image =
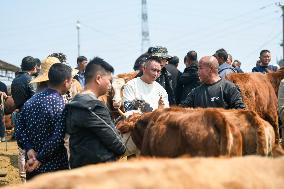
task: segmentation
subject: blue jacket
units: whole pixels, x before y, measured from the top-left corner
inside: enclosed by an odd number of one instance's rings
[[[267,65],[269,66],[257,66],[252,69],[252,72],[255,72],[268,73],[270,69],[270,71],[274,71],[274,72],[278,70],[278,68],[277,67],[272,65]]]

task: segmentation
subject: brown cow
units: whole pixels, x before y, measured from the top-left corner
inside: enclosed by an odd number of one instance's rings
[[[243,155],[259,154],[260,155],[271,155],[273,148],[279,152],[273,155],[283,155],[283,152],[278,145],[274,145],[275,137],[272,126],[267,122],[258,116],[255,112],[246,110],[229,110],[210,108],[206,109],[174,108],[169,108],[162,110],[157,110],[151,113],[145,113],[140,117],[136,114],[123,122],[121,122],[116,126],[123,132],[132,131],[132,138],[136,145],[141,151],[142,155],[160,155],[164,156],[163,153],[171,157],[176,155],[186,153],[192,155],[198,155],[200,154],[193,154],[199,150],[203,151],[200,155],[207,155],[205,145],[198,146],[201,139],[207,136],[206,141],[217,139],[211,135],[212,138],[208,137],[209,128],[215,128],[215,134],[220,135],[222,140],[220,141],[221,147],[215,140],[215,146],[211,147],[215,150],[220,149],[224,149],[224,144],[222,148],[222,143],[230,145],[226,140],[234,138],[237,145],[232,147],[227,147],[227,153],[230,148],[238,152],[239,149],[237,135],[230,135],[233,133],[238,133],[238,130],[242,135],[242,139],[241,150]],[[223,134],[221,129],[229,127],[234,131],[230,134],[223,131]],[[183,146],[180,151],[177,147],[178,145]],[[188,148],[188,152],[180,152],[185,149]],[[189,150],[193,148],[197,148],[195,152]],[[184,132],[191,132],[187,136]],[[214,141],[211,141],[210,145],[214,145]],[[176,146],[172,149],[168,146]],[[200,137],[195,140],[194,136]],[[182,141],[183,136],[186,139]],[[182,144],[178,144],[181,140]],[[127,130],[127,125],[130,130]],[[136,122],[135,126],[132,124]],[[168,138],[162,138],[168,136]],[[155,143],[156,141],[159,145]]]
[[[276,138],[276,142],[277,144],[280,137],[279,136],[278,123],[277,98],[279,86],[281,81],[284,77],[284,68],[280,68],[277,72],[265,74],[259,73],[248,73],[230,74],[225,77],[234,83],[239,86],[244,102],[246,106],[246,109],[255,111],[265,120],[269,122],[273,127],[275,132]]]
[[[147,156],[170,157],[175,157],[187,154],[191,156],[218,156],[222,155],[231,156],[238,156],[242,155],[242,139],[241,134],[238,128],[228,122],[224,116],[218,111],[210,111],[203,109],[198,111],[192,110],[183,113],[178,111],[167,112],[163,113],[157,118],[156,122],[150,122],[145,130],[141,150],[141,155]],[[135,137],[133,137],[134,143],[135,141]],[[135,127],[133,131],[135,133]]]
[[[132,161],[93,165],[71,170],[45,174],[37,177],[26,183],[4,187],[3,189],[52,189],[56,188],[65,189],[89,188],[116,189],[127,189],[142,188],[153,189],[170,188],[185,189],[192,188],[221,189],[233,188],[244,189],[258,188],[265,189],[279,189],[283,187],[284,183],[284,158],[279,158],[275,159],[251,156],[246,157],[230,158],[189,158],[167,159],[137,159]]]
[[[184,154],[188,154],[192,156],[215,156],[224,155],[233,156],[242,154],[242,139],[239,130],[225,120],[219,112],[212,112],[208,113],[207,111],[195,111],[191,109],[183,114],[178,110],[187,110],[182,108],[172,108],[164,110],[159,109],[151,113],[144,114],[138,121],[132,132],[132,139],[140,150],[141,148],[141,155],[148,156],[176,157]]]

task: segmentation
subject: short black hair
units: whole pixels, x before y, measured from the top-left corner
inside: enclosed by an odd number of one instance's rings
[[[189,51],[186,56],[188,60],[193,61],[197,61],[197,52],[195,51]]]
[[[84,56],[79,56],[77,59],[77,64],[78,64],[84,61],[87,61],[87,58]]]
[[[220,58],[221,58],[226,62],[228,58],[228,54],[226,50],[222,48],[218,50],[217,50],[215,54],[215,56],[219,57]]]
[[[270,51],[266,49],[262,50],[261,49],[260,56],[261,56],[265,53],[270,53]]]
[[[101,58],[99,57],[94,57],[88,64],[86,67],[84,75],[86,83],[87,83],[95,76],[96,76],[98,72],[101,72],[106,74],[109,73],[114,73],[114,68],[108,63]]]
[[[34,59],[35,61],[37,66],[39,67],[41,64],[41,63],[40,59],[36,58]]]
[[[30,56],[27,56],[22,59],[21,67],[22,71],[30,71],[34,69],[36,65],[36,62],[34,58]]]
[[[161,59],[159,57],[153,56],[148,57],[150,58],[146,58],[148,59],[144,62],[147,63],[153,61],[155,61],[159,63],[161,63]]]
[[[66,80],[68,80],[72,78],[72,68],[69,66],[65,64],[60,63],[56,63],[52,65],[49,70],[48,75],[49,80],[49,84],[53,86],[58,86],[64,82]]]
[[[176,56],[174,56],[170,58],[168,63],[173,65],[177,66],[179,62],[179,58]]]

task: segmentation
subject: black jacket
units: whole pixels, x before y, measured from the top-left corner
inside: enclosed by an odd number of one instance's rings
[[[173,85],[173,81],[171,73],[166,70],[166,67],[163,67],[161,71],[161,72],[160,76],[156,79],[156,83],[157,81],[166,91],[168,95],[169,104],[171,105],[175,105],[176,103],[175,95],[175,91]]]
[[[182,73],[178,70],[176,66],[172,64],[167,64],[166,67],[167,71],[171,74],[172,82],[174,90],[175,91],[176,89],[178,80]]]
[[[181,104],[184,107],[199,107],[203,108],[212,107],[218,107],[226,109],[243,109],[245,108],[239,88],[233,83],[229,81],[224,79],[221,79],[215,83],[210,85],[204,84],[203,84],[196,88],[192,90],[190,94],[187,97]]]
[[[188,67],[184,69],[184,71],[178,81],[176,92],[176,98],[177,104],[179,104],[186,99],[187,96],[192,90],[193,89],[197,87],[201,84],[199,79],[198,72],[198,63],[193,63]]]
[[[11,94],[13,99],[15,103],[16,108],[19,109],[23,106],[23,104],[35,94],[35,91],[32,85],[30,82],[32,78],[27,72],[19,72],[19,73],[16,77],[12,82],[11,87]]]
[[[119,156],[125,153],[126,149],[112,121],[107,107],[92,94],[77,94],[74,98],[70,103],[66,105],[67,116],[66,117],[66,131],[70,136],[69,145],[70,143],[70,164],[71,168],[75,168],[89,164],[92,164],[116,160]]]

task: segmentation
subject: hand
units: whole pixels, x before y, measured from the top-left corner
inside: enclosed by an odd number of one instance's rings
[[[164,104],[165,106],[164,101],[161,95],[158,102],[158,108],[164,108]]]
[[[30,149],[27,153],[28,159],[36,159],[37,153],[32,149]]]
[[[28,172],[31,172],[39,168],[41,164],[37,159],[30,159],[26,162],[25,166],[25,170]]]
[[[4,92],[0,92],[0,96],[4,96],[3,97],[5,101],[8,97],[6,93]]]

